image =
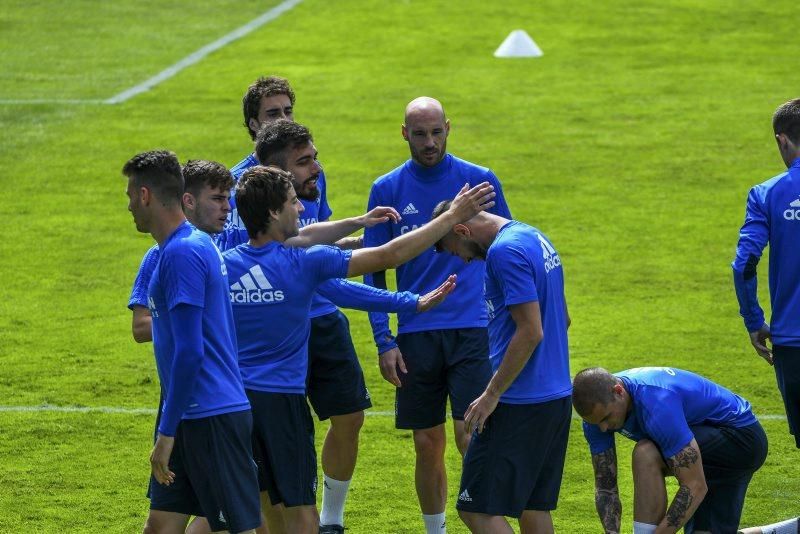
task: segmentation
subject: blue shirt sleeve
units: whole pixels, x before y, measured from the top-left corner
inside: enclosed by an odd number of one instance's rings
[[[488,171],[487,181],[494,186],[496,195],[494,199],[495,205],[488,211],[502,217],[509,219],[513,219],[510,210],[503,193],[502,187],[498,179],[492,171]],[[478,184],[470,184],[474,186]]]
[[[303,275],[311,278],[318,285],[327,280],[334,278],[341,278],[346,277],[351,256],[353,251],[347,250],[342,250],[336,247],[324,245],[317,245],[304,250],[303,259]]]
[[[369,312],[369,318],[378,352],[380,354],[397,347],[389,325],[388,315],[384,312]],[[390,222],[364,229],[364,247],[370,247],[381,246],[392,239]],[[377,184],[372,187],[367,207],[368,211],[380,205],[391,205],[383,199]],[[372,286],[386,289],[385,272],[379,273],[369,273],[364,276],[365,283]]]
[[[494,252],[491,267],[501,288],[506,306],[539,300],[535,282],[535,271],[524,250],[517,246],[507,246]]]
[[[201,366],[204,352],[203,347],[202,316],[203,308],[180,303],[170,310],[172,335],[175,342],[175,349],[170,376],[170,383],[161,389],[167,392],[163,406],[163,410],[159,425],[158,432],[166,436],[174,436],[181,418],[187,409],[197,376]]]
[[[213,241],[220,251],[224,251],[232,249],[241,244],[248,242],[249,236],[245,228],[236,227],[232,227],[224,230],[213,237]]]
[[[366,311],[389,312],[416,312],[419,296],[410,292],[393,292],[367,285],[342,279],[333,279],[318,285],[317,292],[340,307]]]
[[[148,287],[159,258],[159,250],[158,245],[154,245],[144,255],[134,282],[128,305],[128,308],[132,310],[136,306],[148,307]]]
[[[758,301],[756,268],[769,237],[769,222],[764,200],[759,187],[753,187],[750,192],[747,200],[745,220],[740,232],[735,258],[732,264],[735,289],[740,309],[740,313],[748,330],[752,332],[760,329],[765,323],[763,311]]]
[[[323,186],[319,188],[320,190],[320,201],[318,215],[318,221],[323,222],[328,220],[332,216],[333,212],[328,203],[327,196],[326,178],[325,177],[324,171],[320,171],[320,178],[317,180],[323,182]]]
[[[667,389],[653,386],[645,386],[640,388],[637,402],[640,406],[640,412],[642,416],[642,426],[645,434],[657,444],[666,459],[674,456],[690,443],[694,436],[689,427],[686,418],[680,396],[674,392]]]
[[[590,448],[590,453],[593,455],[599,454],[615,446],[614,433],[612,432],[602,432],[597,425],[592,425],[584,421],[583,424],[583,430],[584,436]]]
[[[205,299],[206,281],[208,274],[207,266],[199,251],[188,247],[175,246],[169,253],[162,256],[160,272],[165,293],[167,309],[171,310],[179,304],[188,304],[204,308]]]

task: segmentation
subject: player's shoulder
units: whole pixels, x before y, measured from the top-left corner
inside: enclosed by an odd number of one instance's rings
[[[155,244],[147,250],[143,256],[142,262],[141,262],[143,266],[153,263],[157,261],[160,255],[160,249],[158,244]]]
[[[477,174],[492,175],[493,174],[490,168],[474,163],[448,153],[448,155],[451,159],[451,165],[462,170]]]
[[[393,184],[402,179],[402,176],[410,160],[407,160],[390,171],[376,178],[373,183],[373,188],[383,188],[392,187]]]
[[[230,172],[234,179],[238,181],[247,169],[256,165],[258,165],[258,161],[255,156],[255,155],[251,153],[246,157],[232,167],[231,166]]]

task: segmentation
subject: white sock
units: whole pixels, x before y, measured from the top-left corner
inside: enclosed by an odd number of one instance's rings
[[[655,532],[657,528],[657,525],[655,525],[634,521],[633,524],[633,534],[651,534]]]
[[[445,512],[437,514],[422,514],[422,515],[426,530],[426,534],[446,534],[446,517]]]
[[[343,519],[345,502],[350,483],[350,480],[344,481],[335,480],[323,474],[323,491],[322,508],[320,514],[320,525],[344,525]]]
[[[795,518],[761,527],[762,534],[798,534],[798,523],[800,519]]]

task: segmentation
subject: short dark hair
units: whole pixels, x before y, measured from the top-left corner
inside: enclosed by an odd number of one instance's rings
[[[234,181],[228,169],[223,165],[217,162],[208,160],[189,160],[184,165],[182,169],[184,180],[184,191],[196,196],[200,193],[204,186],[208,186],[213,190],[230,190],[234,185]]]
[[[266,124],[260,128],[256,137],[255,150],[257,158],[262,165],[275,165],[284,169],[287,164],[288,150],[305,146],[313,141],[313,136],[306,126],[283,119]]]
[[[248,235],[253,238],[269,229],[270,221],[270,212],[280,212],[289,195],[289,191],[292,187],[292,174],[274,166],[265,166],[257,165],[246,170],[236,185],[235,198],[239,216],[244,222]]]
[[[435,206],[431,216],[431,221],[437,218],[450,209],[451,203],[452,205],[452,200],[445,200],[441,201]],[[433,245],[436,251],[437,252],[443,252],[443,245],[442,243],[444,239],[449,232]]]
[[[792,142],[796,144],[800,143],[800,97],[789,101],[781,105],[775,112],[773,116],[773,127],[775,135],[781,134],[785,134]]]
[[[575,377],[573,381],[573,386],[572,401],[576,411],[582,416],[586,416],[591,414],[597,404],[605,406],[613,401],[613,387],[618,383],[618,379],[604,368],[598,367],[583,369]]]
[[[123,166],[122,174],[133,180],[135,187],[147,187],[159,201],[168,206],[176,203],[180,205],[182,195],[184,191],[184,182],[180,165],[174,152],[164,150],[153,150],[135,155]]]
[[[255,140],[257,134],[251,130],[249,123],[251,118],[258,120],[258,115],[260,106],[261,98],[265,96],[286,95],[293,106],[295,102],[295,95],[288,81],[284,78],[276,76],[269,76],[259,78],[249,86],[242,100],[244,120],[244,125],[250,135],[251,139]]]

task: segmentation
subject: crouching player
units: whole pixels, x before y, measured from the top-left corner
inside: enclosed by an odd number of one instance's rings
[[[764,462],[768,448],[766,435],[752,412],[750,403],[727,389],[691,372],[668,367],[645,367],[612,374],[601,368],[585,369],[576,375],[573,385],[573,405],[584,421],[583,429],[591,451],[595,477],[595,504],[605,532],[620,532],[621,507],[617,487],[617,462],[614,438],[615,431],[635,441],[632,464],[634,487],[634,533],[673,533],[683,527],[687,534],[695,532],[731,533],[737,531],[747,488],[753,474]],[[679,487],[668,508],[665,479],[670,473],[678,479]]]
[[[450,227],[494,205],[492,187],[485,183],[461,193],[441,220],[424,226],[380,247],[352,251],[323,246],[300,249],[285,246],[286,240],[298,234],[298,217],[303,210],[292,185],[292,174],[274,167],[255,166],[247,170],[236,187],[236,205],[250,237],[249,242],[225,252],[224,257],[230,280],[230,299],[233,306],[239,349],[239,364],[247,393],[255,413],[253,433],[254,453],[258,465],[263,508],[278,506],[283,520],[278,524],[269,523],[270,532],[316,533],[319,529],[315,495],[317,480],[312,418],[304,396],[308,364],[309,306],[318,285],[328,279],[355,276],[396,266],[423,252],[444,235]],[[420,298],[421,312],[441,301],[454,288],[455,278],[451,277],[431,294]],[[392,208],[385,208],[387,215],[396,220],[400,217]]]
[[[565,301],[563,272],[560,259],[552,244],[539,230],[520,222],[484,212],[461,224],[457,224],[437,245],[437,250],[450,252],[468,262],[476,258],[486,262],[484,290],[489,319],[488,328],[492,377],[483,394],[470,404],[464,418],[468,433],[475,430],[465,455],[457,507],[460,516],[472,532],[489,533],[514,532],[504,516],[517,517],[522,533],[554,532],[550,511],[556,508],[566,453],[571,415],[567,329],[570,322]],[[437,204],[432,215],[434,221],[450,207],[450,200]]]

